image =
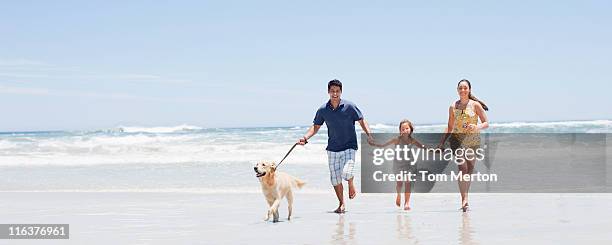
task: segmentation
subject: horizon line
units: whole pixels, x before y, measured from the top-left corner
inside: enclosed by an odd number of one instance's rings
[[[197,131],[198,130],[215,129],[246,129],[263,128],[261,129],[270,128],[282,128],[305,127],[310,127],[312,124],[306,125],[299,125],[277,126],[257,126],[235,127],[204,127],[198,126],[191,124],[183,123],[183,124],[168,126],[134,126],[118,125],[113,127],[93,129],[73,130],[34,130],[12,131],[0,131],[0,134],[30,133],[45,133],[68,132],[90,132],[101,131],[125,127],[140,127],[144,128],[163,127],[168,127],[191,126],[198,127]],[[523,123],[547,123],[570,122],[578,122],[601,121],[612,121],[612,119],[574,119],[570,120],[557,120],[535,121],[529,121],[525,120],[519,121],[509,121],[489,122],[492,124]],[[415,126],[442,126],[447,123],[424,123],[422,124],[415,124]],[[391,123],[387,122],[379,123],[380,122],[372,123],[368,122],[369,126],[380,124],[385,125],[395,125],[398,123]],[[362,129],[356,128],[357,131]]]

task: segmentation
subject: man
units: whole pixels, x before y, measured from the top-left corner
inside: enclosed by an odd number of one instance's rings
[[[349,198],[352,199],[356,196],[355,188],[353,182],[353,171],[355,163],[355,154],[358,147],[355,128],[355,121],[358,121],[361,127],[368,137],[368,142],[373,142],[373,138],[368,125],[361,112],[356,105],[349,101],[341,99],[342,89],[342,84],[339,80],[333,79],[328,84],[328,93],[330,97],[329,101],[320,107],[317,111],[312,125],[304,136],[298,140],[298,144],[302,145],[306,144],[308,139],[315,135],[325,121],[328,129],[328,140],[327,151],[331,182],[339,202],[339,206],[333,211],[336,213],[345,213],[345,208],[343,194],[343,190],[342,179],[348,181],[349,193]]]

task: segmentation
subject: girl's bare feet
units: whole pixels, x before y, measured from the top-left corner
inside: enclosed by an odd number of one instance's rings
[[[401,203],[401,195],[398,193],[396,197],[396,206],[399,207],[400,207]]]
[[[412,209],[410,208],[408,203],[407,202],[404,204],[404,208],[402,208],[406,211],[408,211]]]

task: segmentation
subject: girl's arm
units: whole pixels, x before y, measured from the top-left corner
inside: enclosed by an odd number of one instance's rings
[[[373,142],[373,144],[370,144],[377,147],[385,147],[389,145],[394,144],[394,145],[399,144],[399,142],[398,138],[394,138],[392,139],[387,142],[383,144],[377,144]]]

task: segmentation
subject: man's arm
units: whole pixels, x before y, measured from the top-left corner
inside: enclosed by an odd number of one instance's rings
[[[322,125],[319,125],[313,124],[309,129],[305,135],[301,138],[299,139],[297,143],[300,145],[304,145],[306,144],[308,139],[309,139],[317,133],[321,126]]]
[[[372,144],[376,143],[374,141],[374,139],[368,124],[366,120],[363,118],[359,120],[358,121],[362,129],[367,136],[368,138],[368,143],[372,145]]]

